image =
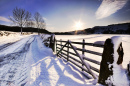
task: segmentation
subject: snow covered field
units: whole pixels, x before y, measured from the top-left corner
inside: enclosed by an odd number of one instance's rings
[[[0,86],[94,86],[92,82],[91,83],[92,79],[89,79],[85,76],[76,68],[69,63],[66,62],[61,59],[56,57],[50,48],[48,48],[41,42],[43,41],[39,36],[35,35],[26,35],[20,36],[22,35],[14,34],[16,35],[5,36],[1,36],[0,39]],[[66,40],[69,38],[73,41],[81,41],[84,37],[85,39],[85,41],[92,42],[92,43],[96,41],[104,41],[107,37],[111,37],[111,35],[88,35],[86,36],[81,35],[77,36],[56,36],[57,39],[63,38],[62,39]],[[130,61],[129,55],[130,55],[128,52],[129,52],[130,47],[128,46],[130,42],[129,40],[130,36],[128,35],[124,35],[122,36],[123,40],[123,45],[125,54],[124,59],[123,66],[126,67],[126,65],[124,65],[128,63],[128,59]],[[100,86],[102,85],[96,84],[96,86]],[[97,50],[101,52],[102,52],[102,48],[101,50]],[[102,58],[100,57],[99,56],[100,59],[99,60]],[[7,44],[10,43],[12,44]],[[127,49],[128,51],[125,50]]]

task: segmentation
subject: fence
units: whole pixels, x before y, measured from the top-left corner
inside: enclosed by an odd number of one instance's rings
[[[90,46],[103,48],[103,45],[96,44],[90,43],[85,43],[85,41],[83,38],[83,42],[72,42],[68,40],[69,41],[56,40],[56,50],[57,56],[62,57],[73,64],[82,69],[82,71],[84,71],[92,75],[93,78],[97,78],[97,77],[93,71],[97,72],[98,73],[99,73],[99,69],[98,69],[94,67],[93,67],[86,62],[84,61],[86,60],[95,64],[100,65],[100,62],[89,58],[85,56],[85,53],[89,53],[94,54],[99,56],[103,56],[101,55],[103,54],[95,51],[87,50],[85,48],[86,45]],[[75,47],[73,44],[77,44],[82,46],[82,49],[80,48]],[[80,60],[77,59],[72,56],[80,57],[79,58]],[[81,55],[78,51],[81,51],[82,53]],[[71,49],[75,52],[71,52],[70,50]]]
[[[112,67],[116,65],[113,65],[114,62],[117,63],[118,66],[122,66],[119,64],[122,64],[123,60],[123,53],[124,55],[121,39],[119,36],[115,36],[115,37],[108,38],[104,43],[104,45],[102,45],[95,43],[86,43],[84,39],[83,42],[74,42],[67,40],[69,41],[58,40],[53,40],[56,38],[52,37],[51,37],[46,40],[43,41],[45,41],[44,45],[45,44],[47,43],[47,47],[49,44],[49,46],[51,45],[51,41],[48,41],[52,39],[53,45],[51,48],[53,49],[55,47],[54,45],[56,44],[56,52],[57,56],[58,56],[65,59],[66,60],[75,65],[84,71],[90,74],[94,79],[98,79],[98,83],[105,85],[113,85],[113,78],[112,81],[110,80],[109,79],[110,83],[107,83],[106,81],[109,77],[114,75],[113,69]],[[94,59],[86,57],[85,53],[89,54],[87,53],[93,54],[98,56],[102,56],[102,60],[101,62],[97,61]],[[88,48],[85,47],[86,45],[96,47],[103,48],[103,53],[95,52],[97,51],[92,51],[91,49],[87,50]],[[129,81],[130,79],[130,64],[129,62],[127,69],[127,74],[125,71],[126,76],[128,76]],[[95,64],[100,66],[100,70],[98,68],[96,68],[89,64],[89,62],[91,62]],[[74,46],[75,44],[83,46],[81,48]],[[112,47],[116,45],[114,44],[119,45],[118,48]],[[99,73],[99,70],[100,72],[99,76],[96,75],[96,73]],[[122,67],[120,67],[118,68],[121,70]],[[115,58],[117,58],[116,60],[112,60]],[[118,54],[117,56],[113,54]],[[55,43],[53,42],[55,41]],[[73,49],[73,53],[72,51]],[[116,49],[118,50],[115,50]],[[117,52],[114,52],[115,51]],[[77,59],[78,58],[80,59]],[[116,79],[115,80],[116,82]]]

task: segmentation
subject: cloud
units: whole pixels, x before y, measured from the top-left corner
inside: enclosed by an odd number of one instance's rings
[[[0,17],[0,21],[8,22],[12,22],[10,20],[5,17],[1,16]]]
[[[100,6],[96,12],[96,19],[101,19],[109,16],[113,14],[119,10],[119,9],[123,8],[123,7],[127,2],[127,0],[103,0]]]

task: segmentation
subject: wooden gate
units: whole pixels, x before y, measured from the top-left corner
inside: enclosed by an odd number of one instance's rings
[[[97,52],[89,50],[87,50],[85,49],[85,45],[96,47],[104,48],[103,47],[103,45],[96,44],[90,43],[85,43],[85,41],[83,38],[83,42],[72,42],[68,40],[69,41],[56,40],[56,50],[57,56],[62,57],[73,64],[82,69],[82,71],[84,71],[92,75],[92,76],[95,80],[98,76],[92,71],[98,72],[96,73],[99,73],[99,69],[96,68],[91,66],[92,65],[88,65],[90,64],[84,61],[86,60],[95,64],[100,65],[100,62],[93,59],[91,59],[85,56],[85,53],[89,53],[94,54],[100,56],[102,56],[102,53]],[[82,46],[82,50],[81,48],[78,48],[72,44],[77,44]],[[74,56],[79,57],[80,60],[77,59],[73,57]],[[82,54],[78,53],[79,50],[80,52],[81,50]],[[70,50],[71,49],[75,52],[71,52]],[[67,50],[64,49],[67,48]],[[73,56],[71,56],[72,54]]]

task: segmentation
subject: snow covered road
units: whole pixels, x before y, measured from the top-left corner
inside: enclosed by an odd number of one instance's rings
[[[0,46],[1,47],[2,47],[0,51],[0,86],[84,86],[86,85],[89,86],[93,84],[89,83],[87,78],[79,72],[80,71],[71,65],[72,64],[67,63],[61,59],[56,57],[53,53],[51,49],[44,46],[40,37],[36,35],[32,35],[32,36],[27,37],[20,40],[8,46],[4,45],[2,45],[7,47],[4,47]]]
[[[10,45],[11,46],[7,46],[4,48],[2,48],[0,55],[0,60],[1,58],[0,63],[0,85],[2,86],[6,86],[7,84],[7,86],[13,83],[14,85],[14,83],[16,84],[20,83],[20,81],[16,83],[16,81],[20,80],[21,77],[20,76],[23,70],[22,69],[25,62],[26,54],[28,50],[30,45],[34,39],[34,37],[30,37],[23,39],[17,42]]]

